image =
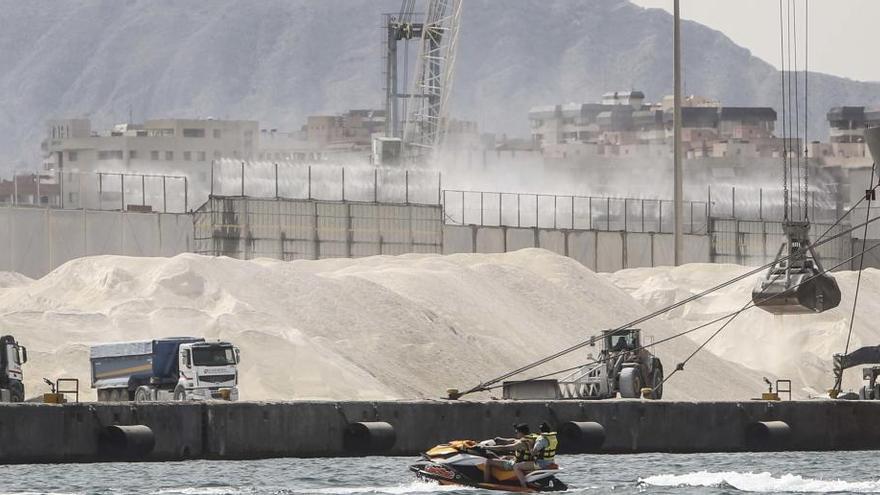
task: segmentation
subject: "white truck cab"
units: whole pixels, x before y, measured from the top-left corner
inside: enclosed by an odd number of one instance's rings
[[[238,375],[237,366],[240,361],[240,349],[227,342],[221,342],[197,342],[180,345],[178,357],[179,380],[174,392],[174,400],[209,399],[221,399],[234,401],[238,400]]]

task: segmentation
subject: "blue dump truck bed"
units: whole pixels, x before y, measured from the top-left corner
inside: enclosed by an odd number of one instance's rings
[[[151,379],[160,382],[176,383],[178,378],[178,349],[181,344],[200,342],[204,342],[204,338],[180,337],[142,341],[110,343],[93,345],[90,350],[92,388],[111,388],[126,387],[133,381],[137,383],[148,383]]]

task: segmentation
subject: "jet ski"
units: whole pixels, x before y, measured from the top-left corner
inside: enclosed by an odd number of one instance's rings
[[[513,470],[492,469],[491,483],[484,483],[484,471],[487,459],[500,459],[498,455],[485,448],[494,444],[491,440],[479,443],[472,440],[458,440],[436,446],[424,453],[421,460],[410,466],[410,470],[420,479],[434,481],[444,485],[459,485],[486,489],[528,493],[566,490],[567,486],[555,477],[561,470],[555,463],[548,469],[537,470],[526,473],[527,488],[522,488]]]

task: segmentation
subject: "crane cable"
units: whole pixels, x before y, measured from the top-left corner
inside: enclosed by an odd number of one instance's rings
[[[851,315],[848,332],[843,354],[844,358],[848,353],[854,326],[854,320],[857,305],[861,279],[864,265],[864,254],[866,250],[868,229],[868,225],[866,223],[862,240],[862,255],[859,261],[859,267]],[[870,219],[871,204],[876,186],[866,191],[865,198],[867,202],[866,215],[866,219]],[[842,372],[835,378],[835,382],[832,390],[836,392],[840,392],[842,385]],[[874,184],[875,164],[872,164],[870,184]]]
[[[752,308],[757,306],[754,302],[750,301],[742,308],[691,328],[664,338],[649,344],[638,346],[632,351],[635,352],[668,342],[680,337],[687,335],[727,319],[731,319]],[[880,242],[870,247],[864,248],[861,252],[841,261],[828,269],[822,270],[806,278],[797,284],[792,286],[790,290],[793,290],[801,285],[809,283],[814,279],[849,263],[856,258],[868,252],[880,247]],[[611,357],[606,357],[568,368],[550,372],[523,380],[525,382],[537,380],[584,368],[609,361]],[[461,393],[458,397],[477,391],[485,391],[499,388],[504,385],[493,384],[477,390]],[[759,302],[763,303],[788,293],[789,291],[775,293]],[[683,365],[696,353],[692,353],[684,362],[678,364],[676,368],[683,367]],[[720,332],[716,331],[709,340]],[[666,383],[667,378],[660,383]],[[709,342],[704,342],[702,347]]]
[[[670,305],[657,310],[612,330],[611,333],[620,332],[661,315],[749,277],[762,272],[772,266],[778,261],[785,261],[800,254],[799,250],[733,278]],[[543,358],[487,381],[482,382],[463,392],[456,394],[457,397],[480,391],[491,389],[493,385],[501,381],[539,366],[579,349],[592,344],[601,339],[602,335],[597,335]],[[853,226],[827,238],[823,238],[860,205],[866,198],[861,198],[831,225],[826,230],[817,240],[800,250],[816,248],[846,235],[857,229],[880,219],[880,217],[868,220],[863,224]],[[731,315],[727,315],[710,323],[720,321]],[[570,371],[579,368],[578,367],[563,371]],[[875,191],[878,186],[873,187]],[[842,265],[838,264],[834,268]],[[561,373],[557,372],[550,375]]]
[[[789,215],[788,162],[788,138],[786,110],[786,87],[784,38],[783,7],[783,0],[779,0],[780,38],[780,62],[782,110],[783,140],[782,160],[783,168],[783,208],[784,220],[789,220]]]

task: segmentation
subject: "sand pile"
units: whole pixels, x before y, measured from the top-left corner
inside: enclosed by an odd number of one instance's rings
[[[75,376],[88,385],[88,347],[90,343],[185,335],[232,340],[242,348],[242,397],[248,399],[324,398],[329,399],[379,399],[441,396],[448,387],[466,388],[580,341],[602,329],[616,326],[647,310],[631,296],[573,260],[541,250],[532,249],[506,254],[434,256],[424,255],[285,262],[274,260],[243,261],[186,254],[170,258],[93,257],[73,260],[37,281],[22,280],[1,289],[0,310],[3,328],[28,346],[31,359],[26,368],[28,395],[43,391],[42,377]],[[667,384],[668,399],[748,398],[756,393],[761,374],[702,352],[684,372]],[[696,347],[691,341],[682,339],[657,349],[668,370]],[[595,349],[579,351],[544,368],[555,370],[584,363]],[[657,339],[674,332],[678,326],[660,320],[642,327]]]
[[[851,316],[857,272],[835,272],[842,294],[841,306],[820,314],[778,316],[756,309],[750,309],[739,316],[706,347],[712,353],[764,373],[769,377],[792,379],[795,396],[804,397],[827,395],[827,389],[833,385],[832,368],[832,354],[843,352]],[[648,308],[658,308],[696,293],[751,270],[737,265],[691,264],[675,268],[667,267],[625,270],[605,276],[619,287],[627,291]],[[749,300],[757,278],[753,277],[726,288],[667,314],[664,319],[685,329],[693,327],[739,309]],[[850,350],[866,345],[880,345],[880,326],[874,319],[880,306],[880,270],[866,269],[863,273]],[[845,372],[844,387],[855,390],[862,385],[861,366]],[[690,334],[693,341],[702,343],[719,325]]]

